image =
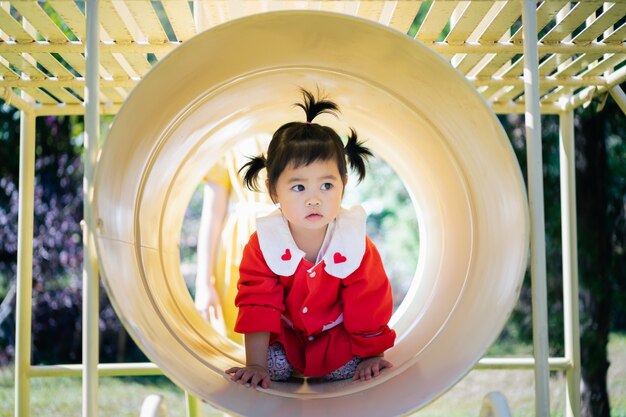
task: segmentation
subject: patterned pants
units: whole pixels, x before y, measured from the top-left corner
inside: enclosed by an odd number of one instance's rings
[[[268,370],[270,375],[270,379],[274,381],[284,381],[290,378],[294,370],[293,366],[288,361],[283,346],[279,343],[274,343],[268,347]],[[361,359],[357,357],[355,357],[339,368],[322,377],[323,380],[330,381],[340,380],[352,378]]]

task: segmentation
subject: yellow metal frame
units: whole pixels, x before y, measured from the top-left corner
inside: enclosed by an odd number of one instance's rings
[[[421,8],[429,9],[414,37],[445,57],[473,84],[497,113],[527,113],[529,186],[532,227],[532,253],[534,358],[483,358],[475,369],[534,369],[536,382],[536,416],[549,416],[548,370],[561,370],[567,374],[566,416],[580,416],[580,364],[574,160],[573,110],[598,95],[610,93],[626,113],[626,97],[618,85],[626,79],[626,45],[626,25],[613,27],[626,13],[626,0],[573,2],[548,0],[537,6],[535,0],[494,1],[324,1],[195,0],[192,6],[184,0],[89,0],[85,2],[70,0],[17,0],[0,2],[0,99],[21,110],[18,257],[15,416],[30,416],[30,378],[42,377],[83,376],[83,416],[97,417],[98,376],[161,374],[155,364],[124,364],[106,365],[98,363],[98,272],[90,231],[95,227],[90,212],[91,183],[98,150],[100,114],[115,114],[132,89],[155,62],[202,29],[239,17],[279,9],[320,9],[359,16],[407,32]],[[30,361],[35,137],[35,120],[38,115],[86,114],[84,239],[85,245],[83,343],[83,365],[33,366]],[[547,325],[540,119],[540,113],[560,115],[563,266],[565,322],[565,358],[549,358],[547,352]],[[199,414],[199,405],[196,399],[187,396],[188,416]],[[156,9],[162,9],[176,39],[169,38]],[[54,14],[62,19],[74,36],[68,37],[50,17]],[[442,39],[442,29],[449,24],[449,34]]]

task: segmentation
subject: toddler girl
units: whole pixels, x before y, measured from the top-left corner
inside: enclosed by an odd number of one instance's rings
[[[387,326],[393,307],[391,288],[377,249],[365,233],[366,215],[362,207],[342,208],[341,202],[347,179],[347,160],[362,181],[365,174],[365,161],[372,154],[358,139],[353,129],[345,146],[334,129],[312,122],[321,113],[338,114],[339,108],[334,102],[317,98],[310,92],[302,90],[304,102],[296,104],[306,113],[306,122],[292,122],[283,125],[273,134],[266,156],[253,157],[242,169],[244,184],[251,189],[258,189],[258,175],[264,167],[267,172],[266,186],[270,196],[280,208],[269,216],[257,219],[257,229],[244,249],[235,304],[239,308],[235,331],[245,335],[246,367],[234,367],[225,371],[238,383],[268,388],[271,381],[285,381],[296,371],[305,377],[320,377],[325,380],[353,379],[368,380],[379,375],[381,370],[393,366],[382,355],[394,344],[395,332]]]

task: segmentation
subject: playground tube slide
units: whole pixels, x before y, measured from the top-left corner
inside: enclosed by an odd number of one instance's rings
[[[369,21],[329,13],[292,11],[256,15],[220,25],[196,36],[172,52],[149,72],[124,103],[104,144],[97,166],[93,207],[98,226],[95,238],[101,271],[109,295],[126,328],[146,354],[171,379],[192,394],[232,414],[251,416],[394,416],[413,412],[443,393],[469,371],[499,334],[517,300],[528,257],[529,224],[525,189],[517,161],[500,123],[477,91],[445,59],[403,34]],[[405,184],[415,206],[421,241],[416,272],[409,291],[390,323],[398,334],[397,344],[386,355],[395,366],[371,382],[274,383],[269,390],[250,389],[228,381],[223,370],[244,362],[243,348],[217,333],[196,311],[180,273],[179,235],[188,201],[210,165],[238,141],[269,134],[286,121],[302,119],[301,111],[293,106],[300,87],[325,90],[342,108],[341,119],[329,117],[319,121],[345,133],[353,125],[378,156],[391,164]]]

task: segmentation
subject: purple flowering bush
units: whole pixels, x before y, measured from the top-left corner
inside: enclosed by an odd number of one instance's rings
[[[81,358],[82,265],[83,258],[81,222],[83,212],[81,146],[70,139],[78,136],[71,130],[82,131],[82,120],[75,117],[47,117],[37,119],[34,206],[32,330],[33,363],[78,363]],[[13,360],[15,339],[15,279],[17,275],[18,219],[19,118],[14,110],[4,107],[0,113],[0,217],[0,366]],[[127,336],[101,287],[100,316],[101,350],[100,355],[103,362],[121,360],[141,360],[143,356]]]

